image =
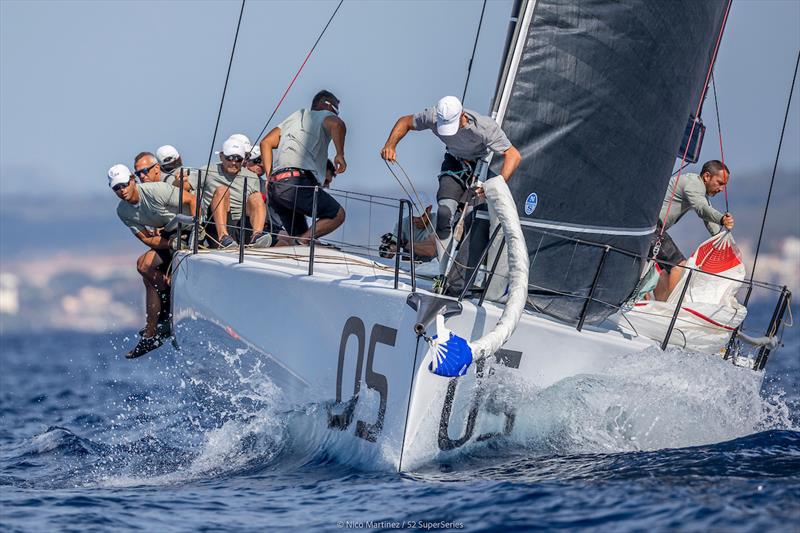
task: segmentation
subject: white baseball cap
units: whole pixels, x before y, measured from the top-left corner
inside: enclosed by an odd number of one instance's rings
[[[256,146],[253,146],[249,153],[248,157],[250,161],[257,159],[262,156],[261,155],[260,146],[258,145],[254,145]]]
[[[444,136],[450,136],[456,134],[459,128],[460,118],[463,108],[461,103],[457,97],[453,96],[445,96],[438,101],[436,106],[437,124],[437,134]]]
[[[239,133],[229,136],[228,140],[235,140],[241,143],[245,148],[245,152],[250,152],[252,148],[252,143],[246,135]]]
[[[238,140],[232,138],[228,138],[224,143],[222,149],[222,154],[225,156],[230,156],[237,155],[245,159],[247,151],[243,143]]]
[[[180,154],[174,146],[170,145],[165,145],[158,148],[156,152],[156,156],[160,164],[169,163],[174,161],[180,158]]]
[[[108,171],[108,175],[109,187],[113,189],[116,185],[128,183],[132,174],[129,168],[123,164],[114,164]]]

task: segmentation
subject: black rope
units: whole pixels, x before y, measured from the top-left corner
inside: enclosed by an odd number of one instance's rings
[[[204,194],[205,187],[208,180],[208,171],[214,150],[220,120],[223,107],[233,61],[244,9],[246,0],[242,0],[236,31],[226,75],[225,82],[216,120],[215,127],[206,167],[206,175],[200,188],[199,200],[202,204],[202,198]]]
[[[800,65],[800,51],[799,49],[795,67],[791,86],[788,99],[783,124],[779,141],[768,194],[761,225],[751,273],[750,280],[752,282],[754,275],[761,244],[767,215],[772,192],[784,135],[788,119],[792,97],[794,90],[798,69],[798,65]]]
[[[485,10],[487,4],[487,0],[484,0],[481,12],[476,34],[473,46],[472,53],[468,65],[467,75],[462,95],[461,101],[463,106],[469,82],[474,59],[484,16]]]
[[[256,145],[260,142],[261,137],[264,133],[277,112],[283,101],[308,60],[333,20],[338,11],[342,5],[344,0],[341,0],[317,38],[314,44],[308,53],[305,60],[287,88],[284,94],[272,112],[261,131],[255,138]],[[265,169],[268,174],[271,169]]]

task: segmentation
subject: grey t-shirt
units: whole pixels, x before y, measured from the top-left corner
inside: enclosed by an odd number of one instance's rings
[[[328,150],[331,137],[327,130],[322,126],[325,118],[336,115],[328,110],[315,110],[301,109],[287,117],[279,126],[281,133],[277,153],[273,163],[273,172],[278,169],[290,167],[303,169],[313,172],[320,183],[324,180],[328,154]]]
[[[177,186],[180,179],[181,169],[184,173],[184,180],[190,184],[190,191],[194,192],[198,189],[197,185],[198,171],[189,167],[184,166],[182,167],[178,167],[169,172],[167,172],[162,169],[162,181]]]
[[[469,160],[477,160],[489,154],[489,152],[502,153],[509,149],[512,145],[505,134],[495,120],[464,108],[468,121],[468,125],[460,129],[452,136],[440,136],[436,129],[436,109],[432,107],[413,115],[413,130],[419,130],[430,129],[446,145],[448,153],[459,158]]]
[[[163,228],[175,216],[179,208],[179,190],[172,185],[162,182],[148,182],[148,183],[135,184],[139,192],[139,203],[134,205],[123,200],[118,204],[117,211],[118,216],[129,229],[135,234],[143,232],[148,228]],[[185,208],[185,214],[192,214]]]
[[[247,176],[247,197],[254,193],[260,193],[260,181],[257,175],[243,167],[238,174],[234,175],[224,172],[223,168],[221,163],[214,164],[212,163],[208,171],[204,173],[203,179],[205,183],[202,201],[202,206],[203,212],[207,211],[211,204],[214,193],[219,186],[229,187],[230,199],[230,213],[233,220],[240,220],[242,212],[242,199],[244,187],[244,177]]]
[[[413,239],[414,243],[426,241],[434,232],[431,222],[421,229],[412,224],[413,234]],[[395,223],[394,230],[394,235],[398,236],[399,244],[402,245],[407,241],[408,236],[409,216],[406,216],[402,222],[402,234],[399,230],[397,223]],[[430,218],[435,221],[435,213],[431,213]]]
[[[677,176],[671,178],[662,206],[659,216],[659,220],[666,230],[678,222],[683,215],[690,210],[694,210],[703,221],[710,234],[715,235],[721,230],[720,222],[723,214],[712,207],[704,183],[699,175],[694,173],[688,173],[681,175],[677,190],[675,190]],[[669,209],[669,214],[666,220],[667,210],[672,198],[672,205]]]

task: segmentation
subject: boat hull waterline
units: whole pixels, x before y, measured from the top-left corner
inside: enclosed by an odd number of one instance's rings
[[[215,252],[179,256],[173,279],[173,310],[177,340],[185,353],[187,346],[206,346],[220,337],[240,348],[235,363],[210,350],[197,349],[185,354],[198,359],[216,358],[218,367],[245,364],[259,368],[279,391],[280,402],[288,409],[313,404],[327,406],[327,430],[346,436],[356,444],[360,464],[369,468],[410,470],[432,460],[445,458],[466,444],[513,436],[516,404],[524,401],[525,386],[538,391],[570,377],[601,372],[611,356],[640,352],[654,346],[654,341],[609,329],[591,327],[579,332],[572,327],[536,314],[525,313],[512,337],[496,355],[485,362],[476,362],[463,378],[444,378],[429,371],[428,343],[415,333],[415,325],[433,317],[426,309],[459,305],[419,288],[413,297],[408,278],[402,278],[398,289],[393,289],[394,272],[368,266],[364,259],[339,254],[341,261],[328,261],[315,265],[315,275],[308,276],[307,249],[301,248],[250,258],[240,265],[235,253]],[[474,340],[493,328],[503,308],[488,302],[480,307],[466,300],[445,320],[448,329]],[[486,394],[486,382],[525,383],[510,396]]]

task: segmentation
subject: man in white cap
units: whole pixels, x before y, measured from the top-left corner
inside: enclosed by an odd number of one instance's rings
[[[393,259],[395,251],[399,248],[405,260],[410,260],[409,223],[412,227],[411,239],[413,239],[415,260],[427,262],[437,257],[436,236],[433,220],[435,216],[432,212],[432,204],[424,192],[419,197],[420,205],[414,208],[424,209],[419,216],[408,215],[403,219],[400,228],[395,222],[394,231],[381,237],[382,243],[380,249],[382,257]]]
[[[251,148],[251,149],[245,162],[245,165],[247,169],[257,175],[259,179],[263,179],[265,172],[263,167],[263,163],[259,146],[255,146]]]
[[[170,279],[168,271],[172,258],[173,236],[161,231],[179,211],[193,216],[195,208],[195,195],[185,191],[182,196],[182,205],[179,205],[179,192],[177,188],[164,182],[154,182],[136,183],[134,175],[125,165],[118,164],[111,167],[108,172],[109,186],[120,199],[117,209],[117,215],[139,240],[151,248],[137,259],[137,269],[142,276],[146,290],[146,324],[139,342],[134,349],[127,354],[126,358],[136,358],[159,347],[170,333],[168,298]]]
[[[156,150],[155,155],[160,167],[161,175],[161,180],[179,187],[183,177],[183,188],[188,191],[193,192],[197,191],[197,180],[198,176],[197,171],[183,165],[182,157],[176,148],[171,145],[163,145]]]
[[[439,100],[435,107],[430,107],[419,113],[399,117],[381,151],[381,158],[395,162],[397,144],[410,131],[419,131],[429,129],[446,145],[446,151],[439,175],[439,185],[437,196],[436,232],[439,237],[437,251],[443,270],[447,262],[442,260],[449,243],[458,210],[465,208],[467,201],[471,198],[470,183],[478,161],[492,153],[504,156],[500,174],[507,182],[519,165],[521,158],[519,151],[512,145],[498,124],[491,118],[463,108],[459,99],[453,96],[446,96]]]
[[[301,109],[292,114],[266,135],[259,145],[264,169],[270,169],[268,201],[281,220],[284,229],[301,244],[306,244],[310,241],[312,232],[305,219],[313,215],[315,189],[317,202],[315,236],[320,237],[330,233],[340,226],[345,220],[345,212],[341,205],[322,188],[325,180],[329,146],[332,141],[336,152],[333,161],[336,173],[340,174],[346,171],[347,166],[344,156],[346,125],[338,115],[339,100],[330,91],[322,90],[313,97],[310,109]],[[277,154],[273,164],[273,152],[276,148]]]
[[[272,241],[269,233],[265,232],[266,208],[260,190],[258,176],[243,167],[248,151],[244,143],[234,138],[229,138],[225,142],[220,153],[220,163],[213,164],[204,172],[202,204],[204,213],[210,208],[216,232],[216,239],[222,248],[231,248],[237,246],[237,240],[246,239],[246,235],[238,235],[241,217],[246,215],[250,223],[245,225],[246,233],[252,228],[252,235],[249,240],[249,244],[258,247],[268,247]],[[230,229],[236,235],[236,239],[230,235]],[[242,208],[243,198],[245,203],[244,212]],[[245,180],[247,189],[245,195]]]

